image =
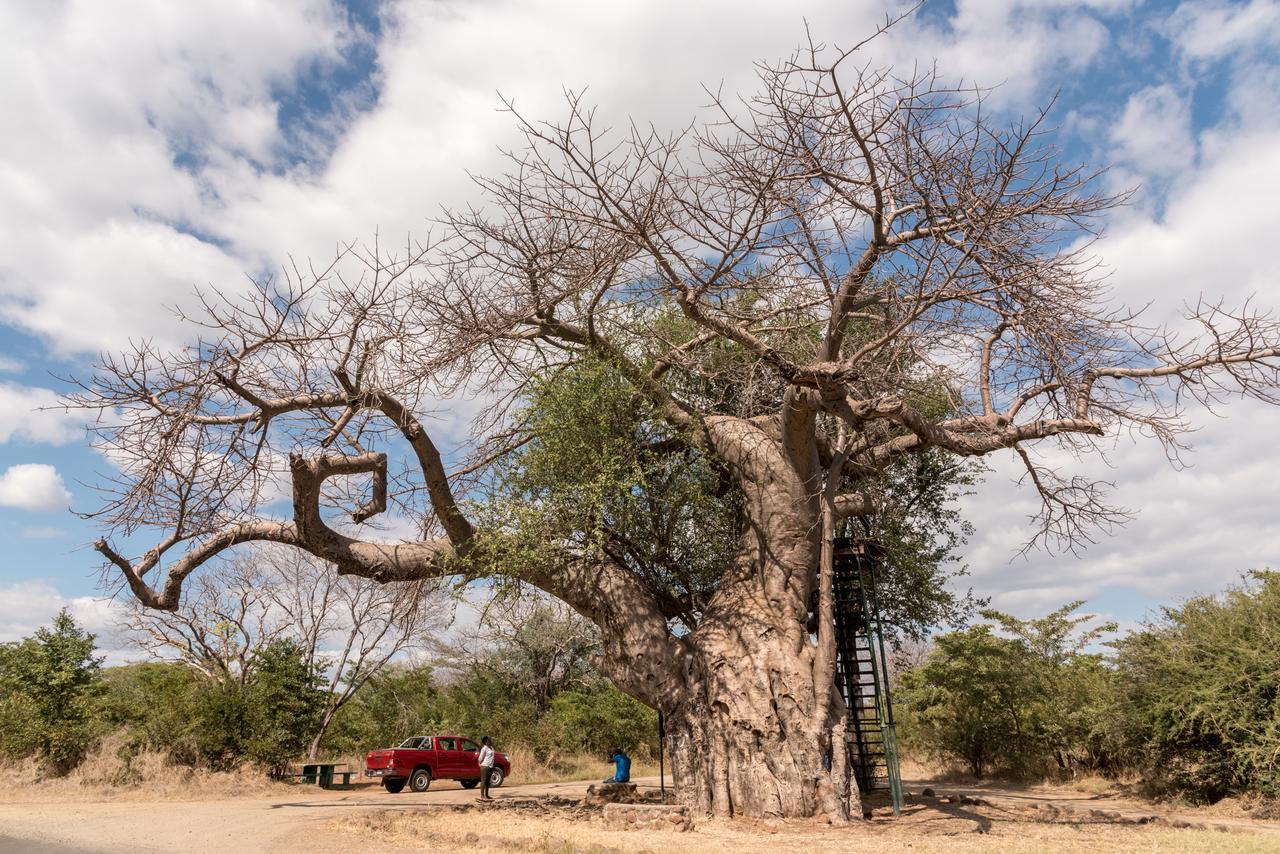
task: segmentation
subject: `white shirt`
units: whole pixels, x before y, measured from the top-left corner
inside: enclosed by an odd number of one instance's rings
[[[492,768],[494,764],[494,751],[490,745],[485,745],[481,747],[479,754],[479,765],[482,767]]]

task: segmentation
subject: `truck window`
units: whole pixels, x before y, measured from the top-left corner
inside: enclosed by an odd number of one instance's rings
[[[479,746],[474,742],[468,739],[460,739],[460,749],[469,752],[479,752]]]
[[[437,745],[437,749],[440,750],[452,751],[457,749],[454,738],[436,738]]]

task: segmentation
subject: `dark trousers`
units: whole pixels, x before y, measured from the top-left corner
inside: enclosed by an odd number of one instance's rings
[[[492,774],[492,767],[481,767],[480,797],[485,798],[489,798],[489,791]]]

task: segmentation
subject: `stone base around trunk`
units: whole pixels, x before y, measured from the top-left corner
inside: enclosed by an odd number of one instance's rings
[[[683,832],[691,831],[694,827],[686,806],[680,805],[617,803],[608,803],[604,809],[604,818],[606,826],[615,830],[667,830]]]
[[[604,805],[618,803],[631,804],[638,800],[636,783],[597,783],[589,786],[585,800],[587,804]]]

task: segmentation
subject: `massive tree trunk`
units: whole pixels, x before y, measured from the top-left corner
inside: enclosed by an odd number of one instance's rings
[[[798,649],[767,623],[750,620],[735,631],[700,637],[692,651],[686,687],[665,709],[667,740],[679,800],[706,814],[799,817],[824,815],[837,822],[859,814],[856,788],[850,785],[845,751],[843,702],[834,691],[832,708],[816,708],[812,647]]]
[[[675,641],[677,651],[668,684],[641,699],[659,704],[664,712],[678,798],[698,811],[719,815],[803,817],[822,815],[839,822],[861,814],[856,787],[851,785],[845,742],[846,704],[832,687],[831,649],[824,656],[808,631],[809,604],[821,552],[821,469],[812,443],[787,443],[785,425],[728,419],[709,425],[711,440],[742,489],[748,524],[740,551],[695,631]],[[627,669],[626,662],[613,657],[614,669]],[[833,637],[823,632],[818,643],[833,643]]]

